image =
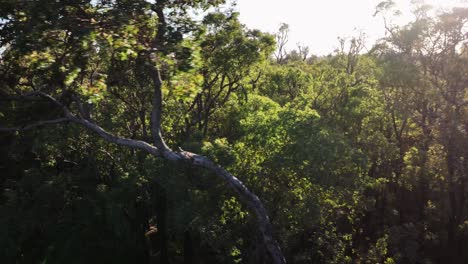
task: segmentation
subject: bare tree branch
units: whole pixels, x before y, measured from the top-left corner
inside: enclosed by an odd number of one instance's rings
[[[85,119],[90,120],[91,118],[90,112],[89,109],[85,108],[79,97],[74,94],[72,96],[73,101],[77,104],[77,105],[80,115]]]
[[[53,103],[60,108],[61,108],[65,115],[65,116],[69,117],[71,114],[71,113],[67,108],[66,106],[65,106],[56,99],[53,97],[43,92],[39,91],[33,91],[35,92],[31,92],[21,95],[24,97],[40,97],[45,99]]]
[[[107,131],[98,125],[88,120],[83,119],[79,118],[72,116],[74,117],[70,117],[70,121],[75,123],[80,124],[87,128],[91,130],[107,141],[119,145],[129,147],[133,149],[138,149],[143,150],[155,156],[161,156],[159,149],[154,146],[143,141],[139,140],[130,139],[122,137],[117,136]]]
[[[162,153],[167,158],[171,160],[175,159],[171,150],[167,145],[164,140],[162,134],[161,126],[162,104],[162,81],[159,69],[156,65],[153,65],[153,70],[152,77],[154,85],[154,93],[152,102],[153,106],[150,119],[151,121],[151,132],[153,139],[155,145]]]
[[[220,166],[207,159],[206,157],[185,151],[176,154],[182,157],[184,161],[189,163],[195,166],[207,169],[225,180],[229,185],[238,195],[241,201],[249,207],[255,214],[264,245],[271,256],[274,264],[284,264],[286,262],[278,243],[273,237],[272,226],[267,211],[258,197],[254,194],[237,178]]]
[[[50,125],[68,122],[71,120],[68,118],[59,118],[57,119],[40,121],[30,124],[22,126],[16,127],[0,127],[0,132],[11,132],[22,131],[26,131],[38,128],[46,125]]]

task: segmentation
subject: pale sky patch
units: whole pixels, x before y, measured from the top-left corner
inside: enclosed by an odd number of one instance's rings
[[[240,12],[240,21],[249,27],[272,33],[277,31],[281,23],[287,23],[290,27],[289,41],[287,46],[288,50],[294,49],[297,43],[308,46],[312,54],[323,55],[331,53],[338,45],[337,37],[347,37],[358,36],[361,31],[367,35],[367,45],[369,49],[376,40],[384,36],[385,31],[382,16],[373,17],[376,5],[382,0],[261,0],[237,0],[236,10]],[[403,24],[412,20],[410,0],[395,0],[398,7],[403,13],[400,17],[394,19],[393,23]],[[458,6],[468,7],[468,0],[426,0],[425,2],[437,8],[448,9]]]

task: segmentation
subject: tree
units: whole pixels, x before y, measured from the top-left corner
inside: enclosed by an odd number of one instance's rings
[[[271,53],[273,48],[274,42],[272,37],[257,31],[246,31],[238,20],[238,14],[234,13],[227,16],[220,13],[214,13],[207,16],[204,21],[204,26],[207,28],[208,32],[201,44],[201,54],[203,66],[200,70],[203,77],[203,83],[200,90],[188,108],[190,113],[191,117],[186,120],[187,134],[191,134],[189,129],[193,126],[198,126],[198,129],[206,136],[208,128],[208,124],[213,113],[224,105],[230,98],[233,93],[238,93],[238,97],[245,98],[247,94],[248,79],[251,78],[253,68],[267,58]]]
[[[437,17],[431,17],[426,6],[420,3],[415,7],[415,21],[401,27],[386,24],[388,36],[379,49],[384,72],[381,83],[390,117],[393,136],[399,149],[399,157],[395,162],[394,169],[397,176],[399,207],[400,222],[414,222],[416,218],[427,226],[415,226],[418,237],[420,250],[424,252],[438,243],[437,247],[450,251],[448,262],[457,263],[465,258],[459,248],[463,243],[461,238],[456,235],[460,233],[455,226],[463,210],[452,210],[466,203],[465,198],[466,187],[464,181],[467,175],[459,170],[463,165],[454,160],[464,160],[463,155],[453,144],[466,136],[462,129],[454,127],[465,123],[460,118],[466,110],[463,99],[466,88],[466,79],[460,72],[466,69],[464,52],[466,44],[466,32],[462,29],[466,23],[466,9],[461,8],[442,13]],[[408,206],[404,206],[404,201],[410,196],[415,198],[417,211]],[[442,237],[440,242],[422,240],[429,233]],[[443,259],[441,251],[435,251],[430,253],[435,258]],[[436,217],[447,229],[443,230],[433,221]],[[443,201],[434,201],[436,196],[443,197]],[[437,159],[445,160],[445,164],[436,162]],[[440,185],[440,188],[430,188],[435,185]],[[438,216],[433,215],[435,211],[440,212]],[[416,256],[425,254],[412,252]],[[439,209],[433,211],[428,208]]]
[[[277,45],[275,57],[276,57],[276,62],[280,64],[284,62],[285,59],[287,54],[286,47],[285,47],[288,41],[289,29],[289,25],[283,22],[280,26],[278,31],[276,35],[276,41]]]
[[[174,72],[170,69],[171,64],[183,71],[187,61],[192,56],[184,57],[183,40],[186,35],[192,33],[196,26],[188,17],[189,10],[199,8],[206,9],[223,1],[188,1],[180,2],[158,1],[154,4],[144,1],[99,1],[95,2],[85,1],[50,2],[46,1],[8,2],[1,7],[2,30],[1,45],[4,50],[2,56],[2,97],[10,100],[9,106],[11,110],[17,110],[16,102],[25,103],[29,101],[47,105],[47,109],[41,120],[18,125],[14,124],[18,120],[4,119],[3,132],[25,131],[49,125],[66,124],[75,124],[93,132],[108,142],[144,152],[177,163],[185,163],[191,166],[205,168],[226,181],[229,187],[237,193],[239,197],[257,216],[258,227],[262,237],[262,242],[274,263],[286,263],[278,244],[274,238],[267,212],[258,197],[247,189],[245,185],[224,169],[203,156],[183,150],[175,151],[169,148],[163,136],[163,92],[166,82]],[[111,120],[112,113],[105,112],[102,106],[107,103],[105,90],[110,89],[110,94],[119,94],[126,91],[118,87],[129,87],[136,84],[122,76],[115,75],[130,71],[133,65],[137,70],[134,77],[142,83],[140,89],[152,89],[152,103],[148,119],[143,113],[140,121],[144,136],[147,127],[152,138],[132,139],[109,132],[97,122],[105,120],[115,125],[119,120]],[[141,93],[140,99],[145,99],[145,93]],[[119,71],[113,71],[114,64]],[[145,112],[146,108],[142,106],[141,112]],[[6,127],[7,125],[17,125],[16,127]],[[171,15],[165,16],[168,11]]]

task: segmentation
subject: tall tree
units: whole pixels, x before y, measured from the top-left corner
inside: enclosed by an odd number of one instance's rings
[[[183,150],[174,151],[168,145],[163,136],[163,93],[165,81],[169,80],[171,74],[169,65],[175,63],[182,71],[185,57],[181,57],[179,51],[185,37],[194,31],[195,24],[191,21],[188,14],[190,10],[199,8],[204,9],[219,4],[223,1],[185,1],[181,2],[159,1],[152,3],[145,1],[101,1],[62,1],[58,2],[40,1],[8,2],[1,7],[2,30],[1,45],[4,50],[2,56],[2,97],[13,100],[10,106],[12,110],[18,109],[13,101],[24,103],[28,101],[39,102],[48,106],[40,121],[21,120],[26,123],[18,124],[19,120],[3,119],[2,131],[24,131],[55,124],[75,124],[95,133],[103,139],[115,144],[137,150],[178,163],[185,163],[191,166],[205,168],[226,181],[229,186],[257,217],[258,228],[264,245],[273,263],[286,263],[278,244],[274,238],[269,217],[261,201],[238,179],[221,167],[203,156]],[[108,119],[113,125],[112,112],[108,112],[102,107],[106,99],[106,89],[118,83],[121,87],[133,85],[122,77],[115,76],[112,65],[127,62],[140,68],[144,84],[151,83],[152,102],[149,116],[149,125],[145,124],[148,120],[141,117],[141,126],[149,128],[151,138],[132,139],[110,132],[97,122]],[[120,73],[130,70],[121,68]]]

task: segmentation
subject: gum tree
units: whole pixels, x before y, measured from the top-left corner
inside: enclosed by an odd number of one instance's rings
[[[33,115],[40,115],[39,120],[16,120],[7,114],[3,116],[0,130],[4,133],[13,133],[61,124],[82,127],[109,142],[171,161],[176,167],[185,164],[206,169],[224,180],[246,206],[255,214],[262,241],[273,263],[285,263],[285,259],[275,239],[268,214],[262,202],[240,180],[220,166],[203,156],[181,149],[173,150],[163,138],[164,94],[177,93],[183,100],[185,85],[170,86],[170,80],[176,76],[196,74],[196,40],[202,34],[190,16],[195,10],[205,10],[223,3],[223,1],[179,1],[159,0],[155,2],[145,1],[102,0],[98,1],[40,1],[6,1],[0,8],[1,29],[0,92],[9,112],[18,110],[20,105],[32,106],[36,104],[47,104],[47,110]],[[133,98],[127,95],[132,93],[138,102],[126,102],[130,105],[139,106],[139,121],[142,132],[140,137],[125,137],[113,132],[116,121],[111,118],[116,115],[111,107],[105,108],[103,102],[110,99],[126,101]],[[190,91],[198,81],[188,78]],[[112,120],[101,124],[101,120]],[[126,78],[127,73],[132,78]]]

